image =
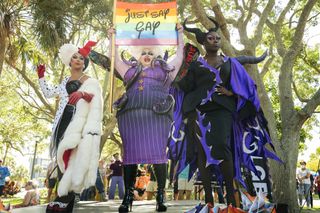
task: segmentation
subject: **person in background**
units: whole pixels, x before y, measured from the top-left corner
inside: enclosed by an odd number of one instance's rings
[[[98,193],[96,193],[95,200],[98,201],[103,202],[107,201],[106,197],[105,196],[105,189],[104,185],[103,178],[100,172],[100,169],[98,168],[96,181],[95,185]]]
[[[80,201],[95,201],[96,192],[97,190],[96,191],[96,186],[91,186],[87,188],[82,191],[80,195]]]
[[[54,160],[52,160],[49,164],[47,170],[46,178],[45,180],[45,184],[48,189],[46,201],[47,203],[51,201],[52,192],[53,192],[55,186],[56,186],[58,174],[56,161]],[[57,197],[57,193],[55,189],[54,196],[55,197]]]
[[[184,200],[184,195],[185,193],[185,200],[190,200],[192,189],[193,191],[193,183],[194,181],[192,177],[190,181],[189,180],[189,170],[190,166],[189,165],[185,167],[183,171],[179,174],[178,179],[178,200]]]
[[[310,198],[310,203],[312,209],[313,207],[313,195],[315,187],[314,182],[314,177],[311,173],[310,178],[311,185],[310,190],[310,196],[309,194]]]
[[[17,204],[10,207],[14,208],[19,208],[31,206],[38,205],[40,204],[40,193],[38,189],[38,184],[36,181],[32,180],[31,180],[27,182],[25,186],[25,189],[27,192],[24,197],[23,201],[21,204]]]
[[[5,178],[10,176],[10,172],[8,168],[9,167],[3,166],[3,162],[1,158],[0,160],[0,198],[3,194],[3,193],[5,182]]]
[[[110,159],[110,164],[107,164],[106,167],[106,182],[105,187],[106,185],[106,191],[108,195],[109,193],[110,186],[112,175],[112,170],[110,169],[110,165],[114,163],[114,161],[113,156],[111,160]]]
[[[99,165],[98,167],[100,176],[101,176],[102,181],[104,185],[105,188],[106,182],[106,174],[107,170],[105,162],[106,161],[102,159],[99,161]]]
[[[310,170],[306,168],[306,164],[305,160],[300,162],[301,168],[298,169],[297,173],[297,177],[299,184],[299,188],[298,192],[299,198],[299,205],[302,206],[302,202],[303,198],[305,198],[307,203],[307,207],[310,208],[310,186],[311,188],[310,175],[311,175]]]
[[[148,183],[150,179],[146,174],[146,172],[143,168],[143,170],[140,170],[140,174],[136,179],[135,187],[134,192],[134,199],[137,200],[144,200],[147,196],[147,194],[146,190]]]
[[[122,162],[120,159],[120,157],[119,153],[116,153],[112,156],[115,158],[115,162],[110,165],[110,170],[112,170],[111,185],[110,184],[109,195],[109,199],[114,199],[116,190],[116,186],[118,185],[118,187],[119,199],[123,199],[124,195],[124,182],[122,174],[123,167]]]
[[[147,200],[152,200],[153,196],[157,190],[157,183],[155,175],[153,170],[152,165],[148,165],[147,168],[147,174],[148,172],[150,177],[146,190],[147,196]]]
[[[96,184],[95,184],[98,191],[98,193],[96,195],[96,201],[103,201],[101,202],[107,201],[105,194],[106,175],[106,171],[105,162],[102,158],[100,161],[99,159],[99,163],[97,177]]]
[[[10,177],[6,177],[4,190],[3,191],[4,197],[7,197],[8,195],[12,196],[16,194],[20,191],[20,188],[16,182],[10,179]]]
[[[314,182],[315,184],[315,189],[319,197],[320,200],[320,170],[318,170],[317,175]]]
[[[6,211],[6,209],[2,201],[1,202],[1,197],[0,199],[0,212],[2,212]]]

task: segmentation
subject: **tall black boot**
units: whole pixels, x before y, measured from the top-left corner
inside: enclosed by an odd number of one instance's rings
[[[238,190],[236,190],[237,186],[236,188],[234,182],[233,176],[234,178],[233,166],[233,162],[231,161],[223,161],[222,163],[221,161],[220,167],[222,174],[223,174],[226,186],[226,188],[227,196],[226,194],[227,199],[227,203],[228,205],[231,204],[236,207],[240,207],[240,196]]]
[[[134,192],[134,186],[136,178],[137,170],[137,165],[135,164],[131,165],[126,165],[122,168],[124,168],[124,176],[125,194],[122,203],[119,208],[119,212],[121,213],[130,212],[132,211],[132,204],[134,195],[133,190]]]
[[[206,156],[204,151],[200,142],[197,142],[197,148],[198,152],[197,157],[197,164],[200,174],[202,183],[205,193],[205,203],[213,205],[214,203],[214,202],[212,191],[211,180],[212,173],[211,175],[210,167],[206,167]]]
[[[164,212],[167,210],[167,206],[164,204],[165,200],[165,194],[164,190],[166,181],[167,171],[167,164],[153,164],[154,173],[156,177],[158,186],[156,200],[157,204],[156,205],[156,211],[160,212]]]

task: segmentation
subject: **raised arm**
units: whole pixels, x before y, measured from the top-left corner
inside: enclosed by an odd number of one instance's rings
[[[184,42],[183,39],[183,27],[179,24],[177,24],[178,34],[178,44],[176,54],[174,58],[173,58],[171,62],[169,62],[169,65],[174,67],[175,68],[174,71],[169,74],[169,78],[170,77],[172,81],[174,80],[176,76],[179,71],[183,61]]]
[[[264,60],[267,56],[268,55],[268,51],[266,50],[260,57],[250,56],[240,56],[235,58],[243,65],[244,64],[255,64],[259,63]]]
[[[45,65],[38,65],[37,68],[37,75],[38,73],[40,87],[45,97],[48,98],[54,97],[59,95],[60,89],[60,87],[59,86],[55,86],[49,85],[46,81],[44,77],[45,69]]]
[[[118,46],[115,46],[115,69],[117,70],[123,80],[125,74],[128,70],[130,67],[130,66],[123,62],[119,55]],[[116,32],[114,28],[110,28],[108,31],[109,38],[111,38],[112,35],[116,33]],[[108,56],[111,60],[112,59],[111,55],[112,53],[111,48],[110,49],[109,47],[109,52]],[[111,47],[111,43],[110,41],[109,46]]]
[[[110,71],[110,66],[111,62],[109,57],[93,50],[91,50],[89,54],[89,57],[91,61],[95,64],[96,64],[101,67],[108,71]],[[120,75],[116,69],[115,70],[115,75],[117,78],[122,79]]]

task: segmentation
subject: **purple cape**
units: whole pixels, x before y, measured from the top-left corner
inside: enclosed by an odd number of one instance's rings
[[[233,148],[235,177],[241,184],[245,186],[245,184],[241,174],[241,167],[245,167],[256,174],[259,178],[260,175],[256,168],[252,158],[254,156],[258,156],[264,158],[264,159],[269,158],[282,162],[274,153],[268,150],[265,146],[268,143],[274,152],[274,148],[268,133],[267,122],[260,107],[260,103],[255,83],[248,74],[243,66],[234,58],[225,58],[225,60],[231,59],[231,73],[230,84],[233,92],[238,98],[236,110],[233,114],[233,136],[230,140]],[[196,163],[196,153],[192,160],[187,162],[186,149],[186,137],[180,137],[185,131],[185,125],[182,119],[182,104],[184,95],[182,91],[176,89],[173,93],[176,100],[176,104],[174,114],[174,121],[168,143],[169,150],[168,157],[178,163],[176,167],[176,176],[190,163],[190,170],[189,177],[190,179],[197,168]],[[204,104],[211,100],[211,96],[215,91],[216,87],[221,81],[218,71],[210,66],[200,57],[197,59],[207,68],[216,75],[216,81],[211,90],[207,92],[207,96],[199,104]],[[213,159],[210,154],[210,147],[206,145],[205,137],[199,137],[199,140],[206,154],[207,160],[207,166],[211,164],[218,165],[220,161]],[[244,119],[240,120],[239,117],[240,110],[243,109],[247,102],[249,102],[253,105],[256,112],[254,116],[250,116]],[[210,123],[206,127],[202,125],[203,118],[198,111],[198,122],[202,135],[209,129]]]

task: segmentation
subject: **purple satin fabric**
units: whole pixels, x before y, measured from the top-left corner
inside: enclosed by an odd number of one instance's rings
[[[234,148],[234,155],[235,177],[244,187],[245,184],[241,174],[241,166],[245,167],[256,174],[258,177],[260,176],[253,162],[252,156],[257,156],[265,158],[269,158],[277,161],[282,162],[275,154],[267,149],[264,145],[269,144],[273,149],[273,145],[267,129],[267,122],[262,113],[255,83],[248,74],[243,66],[234,58],[230,58],[231,62],[231,74],[230,83],[233,93],[238,96],[237,109],[233,116],[233,140],[230,141]],[[180,144],[174,143],[170,138],[169,143],[169,149],[174,155],[170,158],[173,159],[179,155],[176,153],[181,153],[180,160],[177,171],[178,174],[189,163],[192,169],[189,171],[195,171],[196,165],[196,154],[191,162],[186,162],[186,151],[180,149],[186,149],[186,145],[181,142]],[[217,85],[222,82],[219,75],[219,71],[207,64],[203,58],[199,57],[198,59],[203,65],[216,75],[216,81],[212,89],[207,92],[207,97],[202,100],[201,105],[206,103],[211,100],[211,96],[215,91]],[[248,100],[254,105],[256,111],[256,115],[240,120],[238,114]],[[213,159],[210,154],[210,148],[205,141],[205,137],[198,137],[205,151],[207,159],[207,166],[211,164],[217,165],[220,161]],[[177,118],[181,119],[181,105],[174,110],[174,124],[176,133],[181,125],[176,119]],[[203,115],[198,114],[198,122],[202,135],[210,128],[202,126]],[[176,100],[177,101],[182,104],[183,96],[180,90]],[[224,61],[229,59],[227,56]],[[191,177],[193,173],[189,175]]]

